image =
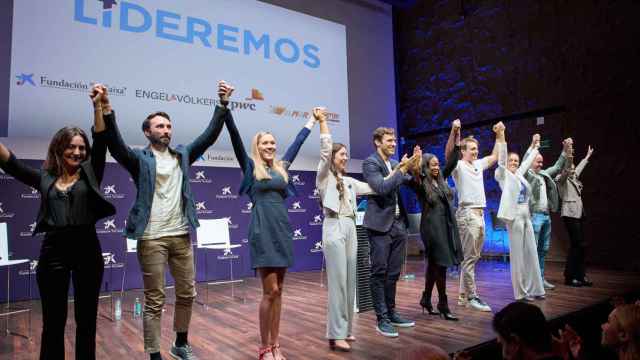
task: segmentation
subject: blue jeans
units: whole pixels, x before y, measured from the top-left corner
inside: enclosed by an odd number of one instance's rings
[[[534,212],[532,218],[532,222],[537,246],[537,250],[541,276],[544,280],[544,262],[545,258],[550,246],[551,234],[551,222],[550,215],[545,213],[540,213]]]

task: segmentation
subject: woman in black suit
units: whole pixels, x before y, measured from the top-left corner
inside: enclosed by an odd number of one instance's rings
[[[103,137],[105,127],[102,116],[101,100],[107,89],[98,84],[93,87],[90,96],[94,105],[93,148],[82,128],[64,127],[55,134],[49,146],[47,156],[42,169],[33,169],[16,158],[4,145],[0,143],[0,167],[18,180],[40,191],[41,202],[34,233],[45,232],[45,237],[42,243],[36,276],[41,297],[43,324],[40,359],[65,359],[64,332],[67,315],[69,280],[73,280],[74,296],[74,310],[76,322],[76,359],[95,359],[95,340],[98,299],[104,268],[101,249],[95,228],[96,220],[115,214],[115,208],[103,198],[99,188],[105,167],[106,147]]]
[[[432,315],[439,315],[448,320],[458,321],[458,319],[449,309],[446,292],[446,279],[447,267],[458,264],[463,260],[463,255],[454,213],[451,204],[453,193],[445,179],[451,174],[459,159],[459,130],[454,127],[450,136],[458,136],[457,145],[448,160],[445,169],[441,172],[438,158],[434,155],[427,153],[423,155],[420,168],[420,184],[417,190],[418,199],[422,208],[420,231],[428,263],[424,290],[419,304]],[[437,307],[438,311],[434,311],[431,302],[431,297],[434,284],[437,286],[439,299]]]

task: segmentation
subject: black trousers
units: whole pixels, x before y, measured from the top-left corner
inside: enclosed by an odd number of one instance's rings
[[[579,280],[583,280],[585,276],[585,246],[583,228],[583,218],[578,219],[569,217],[562,217],[564,223],[569,235],[570,243],[565,266],[564,275],[566,280],[571,280],[575,279]]]
[[[69,281],[73,280],[74,296],[74,311],[77,328],[75,337],[76,355],[77,360],[95,360],[95,349],[96,323],[98,304],[98,298],[104,270],[104,265],[100,246],[94,226],[70,228],[47,233],[42,245],[36,275],[41,298],[43,321],[40,360],[65,359],[64,339],[68,305]]]
[[[384,233],[368,230],[369,241],[370,245],[370,253],[371,271],[370,284],[375,311],[378,319],[386,318],[394,312],[395,306],[396,284],[399,278],[404,257],[404,251],[407,238],[407,232],[406,227],[401,220],[395,220],[388,232]]]

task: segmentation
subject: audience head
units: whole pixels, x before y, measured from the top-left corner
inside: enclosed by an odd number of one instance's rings
[[[492,325],[494,330],[498,336],[498,341],[501,345],[503,358],[508,360],[523,359],[527,359],[534,355],[546,354],[551,352],[552,338],[543,313],[537,306],[523,302],[513,302],[495,314]]]
[[[640,305],[634,304],[625,304],[617,307],[610,313],[607,321],[602,326],[602,337],[601,341],[603,346],[609,347],[615,350],[620,354],[632,355],[626,358],[634,358],[633,355],[640,357]]]

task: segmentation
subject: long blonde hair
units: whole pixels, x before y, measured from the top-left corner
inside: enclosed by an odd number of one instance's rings
[[[274,136],[270,133],[261,131],[259,132],[253,137],[251,147],[251,156],[254,163],[254,170],[253,174],[256,180],[261,181],[259,180],[271,179],[271,177],[267,171],[266,167],[267,167],[258,150],[258,146],[259,142],[263,136],[268,135]],[[288,182],[288,174],[283,164],[283,161],[274,159],[272,166],[272,169],[277,172],[284,178],[285,182]]]

